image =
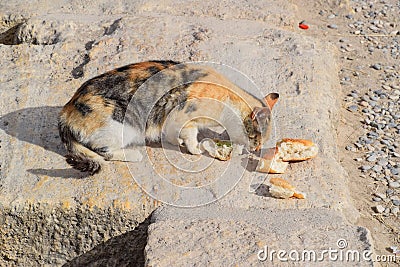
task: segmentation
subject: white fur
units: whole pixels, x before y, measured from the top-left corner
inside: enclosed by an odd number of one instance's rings
[[[89,136],[88,140],[83,140],[83,142],[88,142],[92,143],[96,147],[100,147],[105,146],[109,147],[110,151],[121,149],[126,147],[129,145],[144,145],[144,139],[143,135],[136,129],[126,124],[125,125],[114,120],[110,118],[106,126],[99,129]]]

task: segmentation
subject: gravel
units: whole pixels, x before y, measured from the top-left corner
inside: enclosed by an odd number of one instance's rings
[[[343,58],[348,60],[352,75],[347,71],[343,71],[342,85],[349,90],[345,98],[346,109],[356,116],[361,121],[364,134],[356,137],[354,142],[344,144],[345,150],[358,153],[356,160],[361,174],[368,184],[379,186],[380,190],[386,193],[373,193],[371,199],[371,205],[376,212],[381,213],[385,216],[399,216],[400,196],[400,80],[400,33],[398,29],[400,5],[397,1],[375,1],[357,0],[349,2],[355,13],[344,15],[346,24],[346,35],[354,35],[358,38],[344,38],[344,34],[338,38],[340,51],[347,54]],[[344,31],[343,26],[332,23],[337,16],[333,15],[325,14],[332,22],[327,23],[328,28]],[[355,63],[356,56],[347,49],[356,50],[359,57],[365,59]],[[362,78],[370,79],[364,83]],[[379,205],[373,206],[377,201]]]

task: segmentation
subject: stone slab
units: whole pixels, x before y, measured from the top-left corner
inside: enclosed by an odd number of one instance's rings
[[[262,93],[277,91],[282,95],[274,113],[276,125],[272,142],[281,137],[311,138],[321,147],[320,156],[312,161],[292,165],[285,177],[300,189],[308,193],[307,200],[279,201],[264,194],[269,181],[264,175],[257,180],[247,170],[237,186],[217,203],[225,210],[246,210],[257,209],[257,213],[272,212],[284,216],[274,222],[273,216],[268,219],[274,224],[289,220],[287,211],[293,211],[299,219],[304,212],[317,216],[319,212],[333,214],[332,220],[345,227],[345,232],[356,239],[356,230],[343,217],[353,222],[357,214],[349,201],[345,175],[337,160],[335,129],[338,109],[336,68],[330,47],[313,39],[299,35],[293,25],[296,7],[289,2],[263,1],[226,1],[216,4],[209,2],[193,2],[184,5],[175,1],[117,1],[50,1],[42,0],[31,6],[22,1],[3,1],[0,5],[0,50],[2,71],[0,75],[0,207],[0,265],[60,265],[68,261],[72,264],[101,263],[95,258],[104,252],[103,242],[111,241],[105,245],[120,244],[127,239],[120,234],[126,233],[132,242],[138,242],[131,251],[143,251],[143,229],[136,240],[135,227],[145,220],[160,203],[141,190],[124,163],[111,163],[104,166],[104,172],[93,177],[86,177],[70,168],[63,159],[64,151],[59,139],[57,129],[57,114],[81,84],[88,79],[116,67],[135,62],[153,59],[169,59],[183,61],[212,61],[230,66],[245,74]],[[260,229],[257,240],[264,240],[270,232],[244,218],[252,215],[244,213],[233,221],[201,216],[185,220],[181,217],[171,220],[156,216],[150,228],[146,259],[154,265],[166,266],[157,253],[157,238],[171,238],[168,228],[174,222],[184,235],[184,225],[193,224],[191,231],[216,222],[222,226],[243,229],[250,250],[242,250],[235,259],[244,261],[254,249],[252,237]],[[194,182],[192,176],[183,176],[176,180],[186,185]],[[108,254],[111,263],[125,252],[121,249],[113,254]],[[159,157],[164,153],[158,148],[149,148],[149,154]],[[191,241],[182,237],[178,244],[192,246]],[[192,195],[181,194],[176,199],[193,199]],[[141,264],[145,258],[142,254],[133,256],[138,258]],[[215,162],[217,169],[227,163]],[[370,241],[354,241],[358,246]],[[199,252],[203,262],[207,258],[203,252]],[[211,168],[207,176],[212,179],[214,174]],[[226,239],[233,244],[238,244],[236,239]],[[338,226],[331,231],[339,235]],[[307,221],[301,221],[301,225],[307,226]],[[275,234],[277,240],[283,237]]]
[[[204,207],[191,209],[173,208],[158,209],[152,216],[152,222],[149,227],[148,240],[145,251],[146,259],[146,266],[322,266],[373,266],[366,255],[364,260],[363,256],[373,252],[370,235],[367,229],[351,225],[335,212],[324,208],[317,208],[310,210],[282,210],[234,209],[230,209],[217,204]],[[279,258],[277,253],[280,250],[286,251]],[[332,250],[332,255],[324,251]]]

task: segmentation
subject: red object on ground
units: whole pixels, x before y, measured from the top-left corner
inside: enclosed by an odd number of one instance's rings
[[[305,30],[309,28],[309,26],[305,24],[301,23],[299,24],[299,28],[300,28]]]

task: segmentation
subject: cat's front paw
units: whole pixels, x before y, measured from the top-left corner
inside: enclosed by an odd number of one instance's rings
[[[203,151],[199,148],[199,145],[191,147],[187,147],[187,148],[191,154],[195,155],[199,155],[202,154]]]

